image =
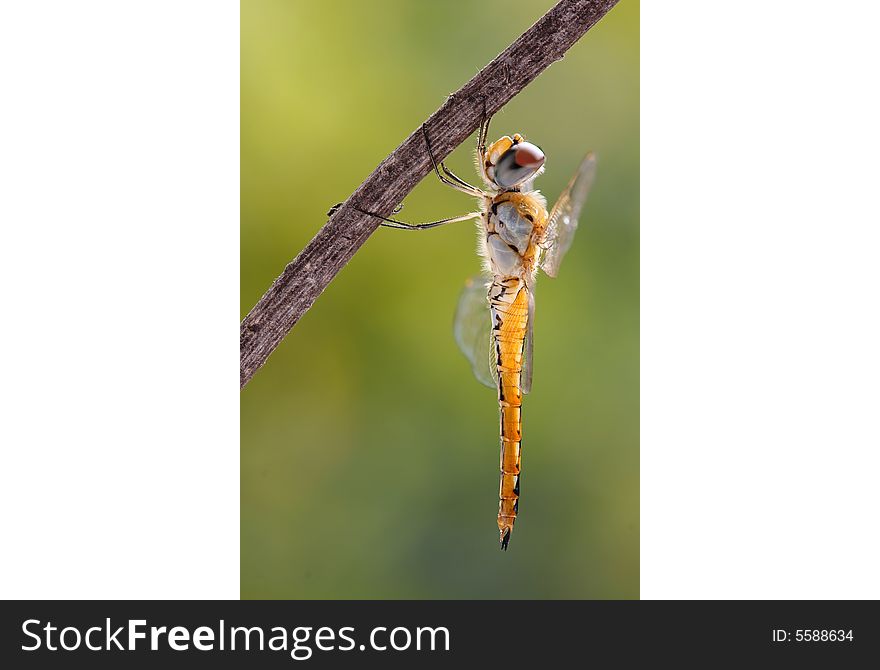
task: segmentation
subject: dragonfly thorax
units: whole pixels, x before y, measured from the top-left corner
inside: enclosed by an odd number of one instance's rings
[[[529,194],[508,192],[496,196],[487,210],[484,217],[485,253],[491,273],[497,276],[519,276],[532,271],[536,249],[536,243],[543,231],[546,214],[543,201],[540,195],[534,192]]]

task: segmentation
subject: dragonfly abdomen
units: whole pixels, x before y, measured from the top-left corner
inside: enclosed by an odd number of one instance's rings
[[[517,514],[520,491],[522,432],[521,412],[523,355],[529,313],[529,292],[523,280],[517,277],[496,277],[489,289],[490,310],[493,323],[494,354],[498,376],[498,397],[500,409],[500,433],[501,443],[500,466],[501,472],[499,498],[498,524],[502,549],[506,550]]]

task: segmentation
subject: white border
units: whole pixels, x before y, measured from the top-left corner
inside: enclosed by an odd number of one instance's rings
[[[237,387],[239,128],[239,23],[238,2],[181,2],[125,3],[113,1],[4,3],[0,12],[0,46],[4,101],[0,108],[0,183],[3,229],[0,255],[3,355],[2,426],[0,596],[9,598],[239,598],[238,392]]]
[[[876,82],[880,51],[875,33],[880,13],[873,3],[776,2],[747,5],[690,1],[642,5],[642,308],[641,593],[643,598],[880,598],[880,534],[878,530],[880,455],[880,217],[877,204],[880,113]]]

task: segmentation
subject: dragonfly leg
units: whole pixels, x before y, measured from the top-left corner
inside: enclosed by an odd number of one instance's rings
[[[391,228],[407,230],[420,230],[427,229],[450,223],[474,219],[482,215],[482,212],[473,212],[463,215],[438,220],[430,222],[415,224],[408,223],[385,217],[377,214],[356,208],[362,213],[379,219],[384,222],[379,225]]]
[[[477,140],[477,150],[481,160],[486,151],[488,135],[489,125],[491,118],[488,114],[486,104],[486,99],[483,95],[482,100],[483,110]]]
[[[458,177],[448,169],[442,161],[438,164],[435,159],[428,135],[426,125],[422,124],[422,130],[423,134],[434,171],[442,183],[469,195],[476,196],[487,196],[482,190],[469,184],[465,181]],[[442,168],[443,174],[440,173]]]
[[[326,216],[331,217],[342,207],[344,203],[340,202],[332,206],[327,212]],[[404,204],[400,203],[392,210],[392,214],[395,215],[402,211]],[[363,210],[357,210],[363,213],[372,214],[368,212],[364,212]]]

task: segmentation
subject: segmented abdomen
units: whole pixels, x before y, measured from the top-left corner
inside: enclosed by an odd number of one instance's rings
[[[515,277],[495,278],[490,286],[489,295],[498,379],[498,396],[500,408],[501,448],[501,473],[498,520],[501,547],[506,550],[517,514],[520,489],[521,453],[521,422],[523,349],[528,320],[529,291],[522,279]]]

